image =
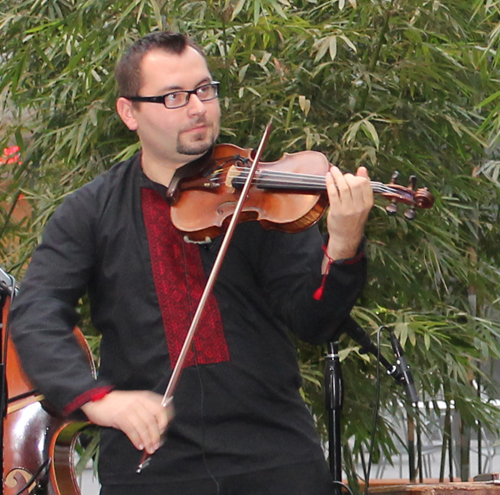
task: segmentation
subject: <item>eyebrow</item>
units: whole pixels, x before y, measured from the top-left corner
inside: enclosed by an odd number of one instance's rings
[[[179,91],[183,91],[187,90],[180,86],[169,86],[162,88],[159,92],[159,93],[166,94],[170,92]],[[197,88],[205,84],[209,83],[213,80],[211,76],[206,76],[208,77],[203,78],[199,83],[194,86],[194,88]]]

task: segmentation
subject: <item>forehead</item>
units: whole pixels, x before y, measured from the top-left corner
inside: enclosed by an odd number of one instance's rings
[[[145,95],[147,91],[162,92],[166,92],[170,90],[183,89],[191,89],[203,82],[211,80],[211,76],[205,58],[192,47],[187,47],[180,55],[157,49],[151,51],[144,55],[141,65],[141,90]]]

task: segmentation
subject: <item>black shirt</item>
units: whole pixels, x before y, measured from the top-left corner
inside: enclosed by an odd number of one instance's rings
[[[300,395],[300,377],[295,350],[288,335],[291,330],[303,340],[318,344],[332,338],[358,298],[366,277],[365,256],[332,264],[320,302],[312,296],[321,283],[322,237],[316,226],[294,235],[264,229],[257,221],[238,224],[217,280],[209,306],[173,399],[177,416],[168,429],[165,442],[141,475],[134,474],[141,456],[122,432],[104,427],[101,438],[100,475],[102,483],[142,483],[201,478],[242,473],[324,457],[310,414]],[[11,330],[25,369],[40,391],[58,408],[70,413],[106,386],[124,390],[152,390],[163,395],[179,348],[222,239],[218,238],[206,245],[187,244],[169,221],[169,208],[164,198],[165,188],[147,179],[140,166],[140,155],[121,163],[68,197],[50,219],[12,308]],[[95,380],[71,332],[78,320],[75,306],[86,290],[90,296],[92,323],[102,335],[99,377]]]

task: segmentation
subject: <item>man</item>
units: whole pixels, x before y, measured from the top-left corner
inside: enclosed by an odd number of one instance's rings
[[[331,207],[327,219],[329,237],[326,247],[316,226],[294,235],[263,229],[257,221],[238,224],[174,396],[175,417],[160,402],[220,244],[220,237],[200,246],[186,242],[170,221],[166,191],[174,175],[190,170],[209,155],[220,131],[220,109],[216,87],[201,49],[181,33],[153,33],[135,43],[118,64],[116,74],[120,94],[116,110],[127,127],[139,135],[142,151],[69,196],[48,222],[41,245],[36,250],[12,310],[11,328],[26,371],[50,402],[67,414],[84,414],[91,422],[102,426],[99,468],[103,494],[274,494],[330,494],[333,487],[312,419],[299,394],[300,380],[295,352],[287,334],[290,330],[306,341],[320,343],[332,338],[351,310],[364,284],[366,267],[362,246],[363,229],[374,198],[365,168],[344,176],[335,166],[325,175]],[[100,373],[95,381],[71,332],[78,319],[74,307],[86,290],[89,294],[93,324],[102,334]],[[153,456],[141,474],[135,473],[144,450]]]

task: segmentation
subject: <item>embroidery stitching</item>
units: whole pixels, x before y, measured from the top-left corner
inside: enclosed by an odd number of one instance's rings
[[[144,187],[141,191],[143,215],[147,233],[154,280],[166,335],[172,369],[174,368],[191,323],[192,312],[197,306],[202,295],[206,280],[198,245],[185,244],[180,233],[175,229],[170,219],[170,207],[158,192]],[[215,296],[211,293],[203,314],[202,321],[193,340],[199,364],[219,363],[230,360],[229,352],[222,325],[220,312]],[[195,354],[192,349],[188,353],[183,367],[195,365]],[[194,307],[190,309],[190,300]]]

